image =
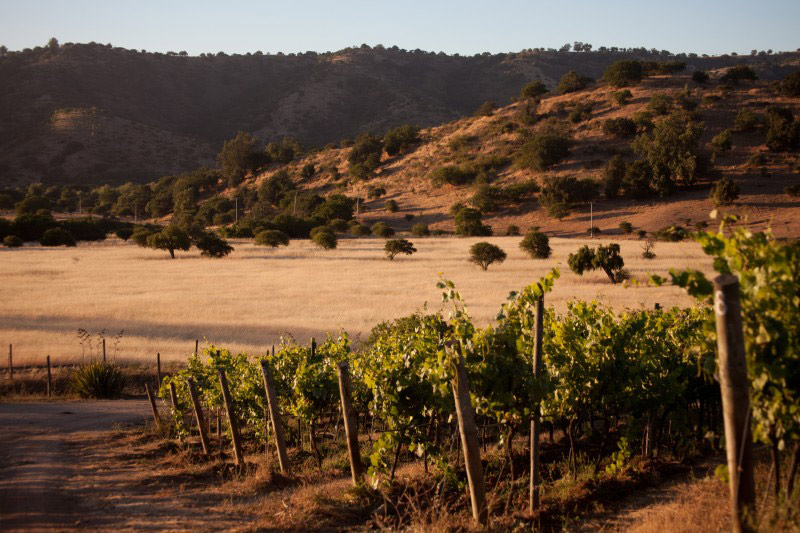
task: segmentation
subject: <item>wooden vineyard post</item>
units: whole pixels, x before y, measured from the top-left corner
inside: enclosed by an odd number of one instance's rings
[[[146,383],[145,386],[148,399],[151,406],[152,411],[154,419],[156,425],[160,430],[162,427],[162,422],[160,418],[153,394],[150,388],[149,383]]]
[[[458,422],[468,481],[473,518],[484,527],[488,525],[488,509],[486,499],[482,464],[480,457],[480,446],[474,411],[471,403],[466,372],[460,348],[456,343],[454,352],[455,374],[452,385]],[[451,343],[450,350],[454,349]]]
[[[723,409],[733,528],[735,532],[750,531],[747,520],[753,518],[755,513],[755,491],[750,420],[749,388],[739,294],[739,282],[737,277],[730,275],[724,275],[714,278],[714,306],[719,357],[718,361]]]
[[[534,408],[531,423],[530,472],[529,501],[529,510],[531,514],[539,510],[540,502],[540,448],[541,418],[540,407],[538,403]],[[541,285],[539,285],[540,295],[536,304],[534,349],[533,360],[533,370],[534,376],[537,380],[541,376],[542,364],[543,319],[544,309],[544,298]]]
[[[196,339],[194,355],[197,356],[199,351],[199,339]]]
[[[13,348],[12,344],[9,344],[8,362],[9,372],[10,379],[13,380]]]
[[[315,360],[314,359],[316,355],[316,341],[314,337],[313,336],[310,340],[311,356],[311,360]]]
[[[179,408],[179,404],[177,396],[176,388],[174,383],[170,382],[170,398],[173,409],[177,414]]]
[[[107,360],[106,357],[106,341],[104,337],[102,340],[103,363],[104,362],[105,364]]]
[[[206,427],[200,402],[197,395],[196,386],[193,378],[187,379],[187,383],[200,435],[201,442],[204,454],[208,455],[210,452],[210,446]]]
[[[277,397],[275,392],[270,369],[269,364],[266,360],[262,360],[261,365],[269,412],[269,417],[271,421],[278,455],[280,469],[283,474],[287,474],[289,469],[289,463],[280,415]]]
[[[161,352],[157,353],[157,386],[159,390],[160,388],[162,383],[161,364],[160,353]]]
[[[223,369],[219,368],[218,373],[228,418],[234,449],[234,455],[236,464],[240,466],[244,466],[244,459],[241,446],[241,442],[237,420],[235,415],[233,401],[231,397],[225,373]]]
[[[355,412],[352,405],[352,389],[349,371],[349,366],[347,362],[341,362],[337,364],[337,369],[343,417],[348,449],[348,454],[350,462],[352,479],[355,486],[359,485],[363,479],[363,468],[358,440],[358,432]]]
[[[47,397],[50,397],[51,395],[52,378],[51,377],[51,364],[50,355],[47,355],[46,361],[47,363]]]

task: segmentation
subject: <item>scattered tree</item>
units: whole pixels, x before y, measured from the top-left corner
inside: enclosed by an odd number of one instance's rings
[[[396,255],[401,254],[411,255],[417,251],[412,242],[405,239],[395,239],[393,240],[389,240],[385,243],[384,250],[387,256],[392,261]]]
[[[427,224],[421,223],[417,223],[411,226],[411,234],[415,236],[426,236],[430,235],[430,231]]]
[[[13,248],[22,247],[24,243],[18,236],[14,235],[6,235],[3,240],[4,245],[9,248]]]
[[[497,246],[487,242],[479,242],[472,245],[470,249],[470,262],[479,265],[485,272],[491,264],[497,263],[501,263],[506,259],[507,255],[504,251]]]
[[[399,208],[398,203],[393,199],[387,199],[385,203],[385,209],[390,212],[397,212]]]
[[[713,201],[715,206],[718,207],[729,205],[738,199],[740,190],[734,181],[727,176],[723,176],[712,188],[710,193],[710,197]]]
[[[225,142],[222,149],[217,157],[217,162],[222,169],[223,173],[228,180],[230,186],[237,186],[247,174],[254,171],[263,164],[264,160],[263,151],[259,149],[260,142],[256,137],[249,133],[240,131],[234,138]]]
[[[201,252],[201,256],[215,258],[221,258],[230,254],[234,249],[227,241],[216,234],[208,231],[204,231],[193,240],[195,245]]]
[[[385,238],[388,238],[394,236],[395,232],[390,226],[383,222],[378,222],[372,226],[371,231],[373,235]]]
[[[780,83],[780,89],[782,94],[789,97],[796,97],[800,96],[800,70],[788,74]]]
[[[569,154],[569,140],[565,137],[557,134],[543,133],[535,135],[525,142],[519,150],[515,161],[518,167],[539,171],[544,171],[566,158]]]
[[[173,260],[175,257],[175,250],[181,250],[185,251],[189,249],[192,243],[190,235],[183,229],[174,225],[170,225],[161,230],[160,232],[149,235],[146,241],[148,246],[154,249],[159,249],[168,251]]]
[[[328,250],[334,249],[337,247],[338,241],[336,236],[334,232],[328,229],[324,229],[316,232],[312,237],[312,241],[318,246],[323,249]]]
[[[655,244],[655,240],[651,239],[648,239],[643,246],[642,258],[648,260],[655,259],[656,255],[653,251]]]
[[[289,237],[284,232],[277,230],[266,230],[258,233],[255,238],[255,245],[268,246],[274,248],[281,246],[288,246],[290,241]]]
[[[608,134],[618,137],[631,137],[635,135],[637,128],[636,124],[632,119],[625,117],[621,117],[619,118],[615,118],[607,119],[603,124],[603,131]]]
[[[643,76],[642,64],[638,61],[634,60],[618,60],[607,67],[603,75],[603,80],[615,87],[623,87],[636,84],[640,82]]]
[[[534,99],[539,97],[545,94],[549,91],[543,82],[539,80],[535,80],[528,83],[522,88],[520,93],[520,97],[526,99]]]
[[[525,252],[535,259],[545,259],[550,257],[552,250],[549,244],[549,238],[543,232],[533,229],[527,233],[518,246]]]
[[[598,269],[602,269],[614,285],[628,276],[624,270],[624,261],[620,254],[620,248],[618,244],[613,243],[606,246],[602,244],[595,249],[591,249],[587,246],[583,246],[576,253],[568,255],[568,263],[571,270],[580,276],[586,271]]]
[[[419,128],[409,125],[404,125],[390,131],[384,136],[383,143],[386,153],[391,156],[406,152],[412,147],[420,142],[419,132]]]
[[[475,114],[477,116],[490,116],[493,114],[497,107],[496,103],[493,101],[484,101],[481,105],[477,110]]]
[[[626,221],[624,221],[619,224],[620,229],[624,232],[622,233],[624,233],[628,235],[632,234],[633,230],[633,226],[630,222]]]
[[[766,134],[766,144],[770,151],[779,152],[789,151],[795,148],[800,140],[800,121],[795,120],[791,109],[787,108],[773,107],[768,110],[766,125],[767,129]]]
[[[559,94],[565,94],[578,91],[585,88],[590,83],[594,81],[593,79],[579,74],[575,70],[570,70],[562,76],[556,89]]]
[[[703,84],[709,80],[709,75],[705,71],[697,70],[692,73],[692,78],[691,76],[692,81],[697,82],[695,83]]]
[[[519,236],[520,234],[520,230],[519,226],[512,224],[511,224],[507,227],[506,232],[506,236]]]
[[[62,246],[73,247],[77,245],[74,237],[69,231],[59,227],[47,229],[40,240],[40,244],[43,246]]]
[[[456,234],[464,236],[486,236],[491,235],[492,231],[490,227],[482,223],[482,216],[479,210],[472,208],[464,207],[459,210],[455,216],[455,228]]]
[[[622,106],[626,105],[633,96],[630,90],[626,89],[615,91],[611,92],[609,96],[610,101],[617,106]]]

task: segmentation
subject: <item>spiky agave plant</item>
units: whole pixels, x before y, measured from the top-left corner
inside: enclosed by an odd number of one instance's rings
[[[125,377],[119,367],[113,364],[97,361],[82,366],[72,375],[71,387],[73,391],[82,397],[87,398],[104,399],[118,397],[121,393],[125,385]]]

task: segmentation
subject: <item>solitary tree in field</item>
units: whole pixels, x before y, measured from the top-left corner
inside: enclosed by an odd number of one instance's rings
[[[265,230],[257,234],[255,238],[255,244],[257,245],[268,246],[274,248],[281,246],[287,246],[289,243],[289,237],[284,232],[277,230]]]
[[[620,248],[618,244],[613,243],[606,246],[600,245],[595,249],[591,249],[587,246],[583,246],[576,253],[568,255],[568,262],[570,269],[578,275],[582,275],[584,271],[602,269],[607,275],[612,283],[614,284],[627,278],[627,272],[624,268],[624,261],[620,254]]]
[[[191,245],[191,238],[187,232],[181,228],[176,226],[167,226],[160,232],[152,234],[147,237],[147,245],[152,248],[156,249],[167,250],[171,258],[175,258],[174,250],[188,250]]]
[[[328,250],[334,249],[338,246],[338,241],[336,235],[332,231],[328,230],[320,230],[315,233],[312,237],[312,241],[318,246],[323,249]]]
[[[551,248],[549,245],[549,238],[543,233],[537,230],[532,230],[523,238],[519,245],[521,249],[535,259],[545,259],[551,256]]]
[[[507,255],[504,251],[497,246],[487,242],[478,242],[470,247],[470,262],[478,264],[485,272],[492,263],[501,263],[506,259]]]
[[[203,231],[194,241],[195,246],[201,251],[201,255],[205,257],[220,258],[227,256],[234,250],[232,246],[229,245],[227,241],[216,234],[208,231]]]
[[[406,239],[394,239],[386,242],[384,249],[387,256],[392,261],[396,255],[401,254],[411,255],[417,251],[412,242]]]

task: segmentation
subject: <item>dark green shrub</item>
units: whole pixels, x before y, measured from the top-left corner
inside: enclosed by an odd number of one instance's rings
[[[400,209],[397,203],[394,199],[390,199],[385,201],[385,209],[390,212],[396,212]]]
[[[709,75],[704,71],[700,70],[695,70],[692,74],[691,80],[695,82],[700,84],[704,84],[709,79]]]
[[[629,277],[624,270],[624,261],[620,254],[620,248],[618,244],[613,243],[606,246],[602,244],[595,249],[591,249],[587,246],[583,246],[576,253],[568,255],[568,264],[571,270],[581,276],[585,271],[601,269],[606,273],[613,285],[620,281]]]
[[[306,163],[302,168],[300,173],[303,178],[309,178],[313,177],[316,172],[315,164],[311,163]]]
[[[115,231],[116,236],[126,242],[133,235],[134,229],[133,227],[126,226],[120,228]]]
[[[653,233],[654,238],[660,241],[677,242],[683,241],[688,235],[687,229],[679,225],[671,225],[669,226],[663,227]]]
[[[752,110],[745,108],[738,110],[734,123],[734,131],[739,132],[751,131],[757,127],[759,120],[757,115]]]
[[[531,178],[524,181],[511,184],[502,189],[502,193],[506,201],[514,203],[520,202],[536,193],[540,192],[541,188],[535,179]]]
[[[60,224],[63,229],[67,231],[78,241],[101,241],[106,239],[106,229],[102,220],[84,218],[82,219],[71,219],[62,221]]]
[[[671,95],[664,93],[658,93],[653,95],[652,95],[647,105],[647,110],[656,115],[665,115],[669,113],[672,107],[673,99]]]
[[[782,94],[789,97],[796,97],[800,96],[800,71],[795,71],[786,76],[780,83],[780,89]]]
[[[741,80],[757,80],[758,78],[753,70],[748,65],[738,65],[729,68],[721,78],[722,81],[728,81],[736,83]]]
[[[336,249],[338,242],[336,235],[328,229],[316,232],[312,237],[312,240],[317,246],[326,250]]]
[[[45,232],[49,229],[57,227],[57,223],[53,217],[49,214],[28,214],[18,215],[13,222],[11,228],[10,232],[18,236],[25,242],[40,241]]]
[[[132,240],[139,246],[144,247],[148,247],[147,240],[154,232],[147,228],[143,226],[136,226],[131,236],[131,240]]]
[[[286,169],[281,169],[273,174],[262,183],[258,190],[258,197],[259,201],[274,205],[278,205],[283,198],[294,188],[291,177]]]
[[[278,142],[272,142],[267,145],[265,151],[270,161],[285,165],[294,160],[294,158],[302,153],[302,147],[297,140],[287,136],[285,136]]]
[[[537,230],[530,230],[522,240],[519,245],[521,249],[535,259],[545,259],[550,257],[552,250],[549,244],[549,238],[543,233]]]
[[[83,365],[73,373],[70,384],[72,391],[84,398],[101,399],[117,398],[121,395],[126,383],[126,379],[122,371],[116,365],[98,361]]]
[[[255,244],[257,245],[268,246],[274,248],[281,246],[288,246],[290,241],[289,237],[284,232],[277,230],[266,230],[258,233],[255,237]]]
[[[626,168],[625,160],[619,155],[614,155],[606,164],[604,168],[603,181],[604,194],[608,198],[614,198],[618,195],[624,179]]]
[[[622,184],[626,196],[639,199],[645,198],[658,193],[651,188],[652,184],[652,173],[650,165],[645,160],[637,160],[625,164],[625,171]]]
[[[603,75],[603,80],[615,87],[623,87],[636,84],[640,82],[643,76],[642,64],[638,61],[634,60],[618,60],[607,67]]]
[[[636,134],[636,124],[632,119],[624,117],[616,118],[607,119],[603,124],[603,131],[607,134],[619,137],[630,137]]]
[[[476,191],[470,199],[469,202],[475,208],[482,212],[490,212],[496,210],[505,198],[502,189],[485,184],[484,184],[477,187]]]
[[[622,106],[626,105],[633,96],[630,90],[624,89],[625,90],[612,91],[609,96],[609,100],[616,106]]]
[[[641,239],[645,238],[647,235],[647,231],[642,229],[637,231],[637,236]]]
[[[406,213],[405,215],[404,213],[404,218],[406,221],[410,221],[414,219],[415,217],[415,215],[411,213]]]
[[[343,233],[348,231],[349,225],[347,220],[336,218],[329,221],[327,225],[335,231],[339,233]]]
[[[599,184],[589,178],[577,178],[569,176],[555,176],[546,181],[539,198],[539,202],[547,211],[549,216],[560,219],[569,214],[569,210],[575,203],[592,201],[597,199],[599,192]]]
[[[369,186],[367,189],[367,199],[372,200],[377,199],[386,194],[385,188],[378,186]]]
[[[193,240],[194,244],[201,252],[202,257],[221,258],[230,254],[235,249],[227,243],[227,241],[213,232],[204,231]]]
[[[482,216],[479,210],[465,207],[459,210],[455,217],[455,230],[456,234],[464,236],[488,236],[493,233],[490,227],[482,223]]]
[[[383,148],[382,139],[368,133],[359,136],[356,140],[348,156],[348,162],[351,164],[350,173],[353,174],[356,166],[361,164],[361,169],[369,174],[373,171],[380,165],[381,155]]]
[[[709,196],[713,201],[716,207],[726,206],[732,204],[739,196],[740,188],[727,176],[725,176],[715,184],[712,188]]]
[[[570,111],[567,118],[570,122],[575,123],[579,123],[590,119],[592,110],[593,107],[591,103],[584,103],[582,104],[576,104]]]
[[[350,227],[351,234],[358,236],[366,236],[372,234],[371,229],[367,226],[359,223]]]
[[[23,215],[32,215],[37,213],[42,210],[50,210],[51,206],[51,202],[48,198],[41,196],[28,196],[15,205],[16,217]]]
[[[417,223],[411,226],[411,234],[415,236],[426,236],[430,235],[430,231],[427,224],[421,223]]]
[[[491,264],[497,263],[501,263],[506,259],[507,255],[502,249],[497,246],[487,242],[480,242],[473,244],[470,248],[470,262],[479,265],[485,272]]]
[[[65,246],[72,247],[76,246],[76,242],[71,233],[61,228],[52,228],[45,231],[40,241],[41,246]]]
[[[385,243],[384,250],[388,259],[393,260],[396,255],[401,254],[411,255],[417,251],[412,242],[405,239],[396,239],[392,240],[389,240]]]
[[[406,152],[412,147],[420,142],[419,132],[419,128],[409,125],[403,125],[388,132],[384,137],[383,142],[386,153],[391,156]]]
[[[335,219],[339,219],[348,220],[352,219],[355,207],[355,202],[353,199],[341,194],[332,194],[320,205],[313,210],[312,216],[318,218],[328,221]]]
[[[237,186],[247,174],[254,171],[269,160],[259,146],[259,140],[250,133],[240,131],[234,138],[225,142],[223,147],[217,157],[217,161],[228,181],[229,186]]]
[[[592,238],[596,235],[600,235],[602,232],[600,228],[596,226],[592,226],[587,229],[587,234],[589,234]]]
[[[578,91],[585,88],[590,83],[594,81],[592,78],[580,75],[575,70],[570,70],[562,76],[556,89],[559,94],[565,94]]]
[[[395,233],[393,229],[384,222],[378,222],[372,226],[371,231],[373,235],[381,237],[386,238],[392,237]]]
[[[797,147],[800,136],[800,122],[795,120],[791,109],[785,108],[773,107],[768,110],[766,124],[767,128],[766,135],[766,144],[770,151],[779,152],[789,151]]]
[[[800,184],[797,184],[788,186],[784,189],[784,193],[790,196],[796,197],[800,197]]]
[[[537,98],[549,92],[543,81],[536,80],[528,83],[521,89],[520,96],[522,98],[528,99],[533,98]]]
[[[511,224],[507,227],[506,232],[506,236],[517,236],[521,235],[519,226],[512,224]]]
[[[721,132],[712,138],[710,142],[711,146],[718,150],[723,151],[727,151],[731,150],[732,146],[732,134],[730,129],[726,129]]]
[[[626,234],[630,235],[633,231],[633,226],[630,222],[626,221],[624,221],[619,224],[620,229]]]
[[[550,134],[544,133],[535,135],[525,142],[519,150],[515,161],[518,167],[539,171],[546,170],[565,159],[569,154],[569,140],[565,137],[555,134]]]
[[[15,235],[8,235],[3,238],[3,243],[6,247],[11,248],[22,247],[24,243],[20,238]]]
[[[464,168],[457,166],[449,165],[438,168],[431,173],[431,180],[434,185],[440,186],[446,183],[452,185],[465,185],[470,184],[476,179],[476,170]]]

